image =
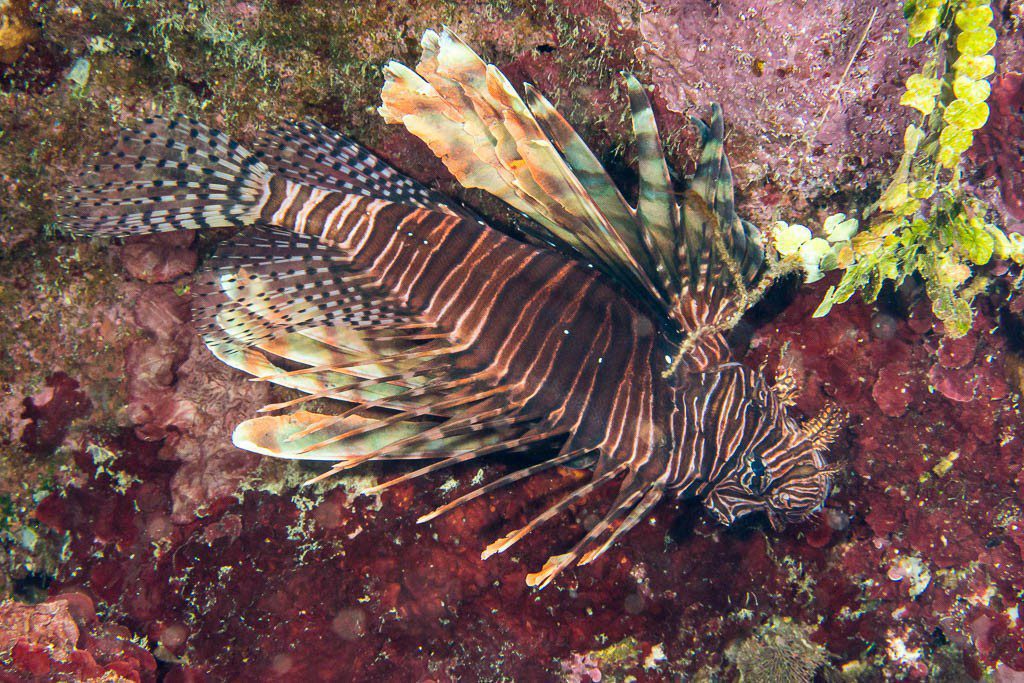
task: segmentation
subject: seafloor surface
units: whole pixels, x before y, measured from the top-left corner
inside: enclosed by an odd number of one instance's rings
[[[629,68],[654,85],[653,96],[678,169],[692,168],[692,136],[683,114],[717,99],[725,109],[742,210],[762,224],[774,216],[813,225],[830,213],[862,208],[895,165],[907,111],[895,103],[921,55],[907,48],[899,2],[882,2],[862,50],[853,55],[870,18],[862,1],[684,0],[668,3],[589,0],[157,2],[0,0],[0,589],[0,680],[578,680],[905,680],[1024,680],[1024,467],[1022,299],[1009,297],[1005,269],[991,270],[972,332],[956,342],[944,341],[921,291],[911,287],[885,294],[876,306],[852,302],[817,320],[810,317],[831,279],[809,286],[783,282],[736,332],[736,346],[745,364],[774,363],[785,344],[806,387],[797,408],[809,416],[831,398],[852,415],[834,451],[848,466],[821,516],[777,534],[761,519],[725,530],[692,508],[665,505],[597,563],[565,574],[542,593],[526,588],[523,577],[589,523],[580,508],[525,540],[516,552],[481,562],[480,549],[580,475],[568,470],[541,477],[424,526],[412,520],[469,486],[480,468],[466,468],[372,498],[357,495],[379,468],[299,490],[301,467],[262,460],[230,446],[231,427],[269,399],[269,390],[216,363],[195,337],[188,318],[192,274],[217,237],[140,239],[123,246],[74,241],[53,230],[53,198],[90,153],[103,149],[116,126],[155,112],[187,112],[247,140],[282,118],[311,116],[364,142],[414,176],[464,198],[500,223],[516,220],[484,197],[459,192],[422,145],[375,115],[380,64],[392,57],[414,61],[421,30],[447,23],[515,80],[530,80],[549,93],[615,170],[629,167],[620,69]],[[995,3],[999,35],[992,118],[975,147],[966,179],[1014,230],[1024,218],[1024,5],[1008,0]]]

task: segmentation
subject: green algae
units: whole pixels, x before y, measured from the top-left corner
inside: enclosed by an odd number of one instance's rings
[[[989,219],[990,208],[961,185],[962,159],[974,141],[974,134],[988,119],[989,78],[996,64],[989,52],[995,47],[996,31],[988,25],[994,16],[988,0],[907,0],[903,8],[909,24],[910,45],[924,41],[932,48],[922,72],[909,76],[900,104],[917,110],[921,120],[905,129],[903,159],[880,198],[863,213],[871,224],[847,242],[813,260],[808,275],[817,276],[820,270],[843,269],[842,280],[828,290],[814,317],[825,316],[834,305],[846,302],[859,290],[866,301],[875,302],[884,282],[892,281],[899,285],[915,274],[922,278],[936,318],[943,322],[947,337],[962,337],[973,325],[972,300],[990,284],[984,274],[974,278],[973,269],[998,258],[1024,264],[1024,238],[1004,231]]]

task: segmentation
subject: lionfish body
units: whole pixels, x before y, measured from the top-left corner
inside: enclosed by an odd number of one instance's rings
[[[237,427],[233,440],[241,448],[280,457],[334,462],[324,476],[373,460],[419,461],[422,465],[375,489],[495,453],[547,452],[550,456],[484,485],[421,517],[420,522],[555,465],[593,468],[592,479],[523,526],[488,546],[483,555],[500,552],[592,491],[617,478],[620,491],[606,515],[570,551],[553,557],[527,581],[542,587],[572,562],[592,562],[664,497],[697,498],[724,524],[761,509],[776,523],[801,519],[823,503],[833,471],[822,458],[838,424],[832,411],[800,426],[785,413],[794,391],[788,379],[771,386],[760,373],[732,361],[720,330],[741,313],[745,295],[765,277],[758,230],[736,216],[720,111],[715,106],[709,126],[695,120],[704,141],[701,161],[681,204],[677,205],[649,104],[638,82],[627,79],[641,163],[638,206],[627,203],[587,147],[549,102],[527,85],[527,106],[499,72],[449,33],[426,32],[417,71],[389,63],[381,113],[421,137],[465,186],[487,190],[536,221],[530,244],[494,230],[458,204],[410,180],[358,145],[313,122],[290,125],[267,134],[251,152],[195,121],[157,119],[122,135],[118,148],[93,170],[101,184],[78,186],[63,211],[72,229],[97,236],[228,226],[245,228],[217,252],[196,292],[195,318],[208,347],[221,360],[256,377],[301,392]],[[337,408],[323,414],[304,409],[312,398],[332,402]]]

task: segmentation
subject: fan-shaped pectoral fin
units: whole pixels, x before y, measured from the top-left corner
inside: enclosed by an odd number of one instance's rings
[[[754,498],[737,483],[731,482],[723,482],[713,488],[703,501],[703,505],[707,510],[717,521],[726,526],[730,526],[739,519],[755,512],[765,510],[766,506],[763,501]]]

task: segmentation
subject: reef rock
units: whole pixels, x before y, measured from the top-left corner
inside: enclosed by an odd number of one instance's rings
[[[56,596],[38,605],[26,605],[7,600],[0,604],[0,676],[5,680],[156,681],[156,660],[149,652],[132,641],[130,631],[124,627],[103,623],[97,616],[91,600],[83,593],[70,593]]]

